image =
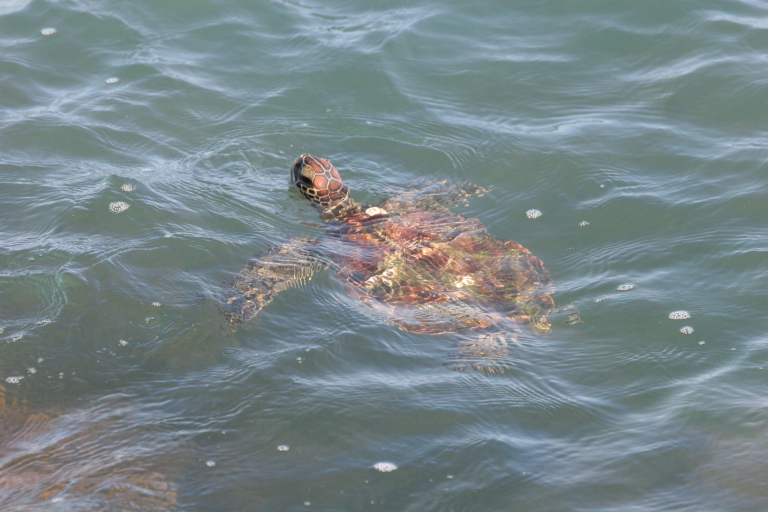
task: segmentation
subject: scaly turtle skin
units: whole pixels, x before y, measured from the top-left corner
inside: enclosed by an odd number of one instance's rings
[[[336,269],[349,294],[384,314],[389,322],[406,331],[429,334],[456,333],[464,335],[445,365],[452,370],[478,370],[484,373],[501,373],[509,342],[517,343],[518,334],[526,330],[539,334],[549,332],[550,326],[544,314],[553,307],[551,278],[541,261],[517,243],[492,237],[477,219],[468,219],[450,211],[448,206],[483,190],[474,186],[451,186],[438,182],[415,190],[404,190],[375,206],[358,204],[353,201],[336,168],[324,159],[305,154],[297,158],[290,169],[290,181],[318,208],[327,224],[327,236],[315,241],[296,240],[273,248],[248,263],[225,287],[224,315],[231,325],[247,321],[271,301],[276,294],[306,279],[318,268],[329,266]]]

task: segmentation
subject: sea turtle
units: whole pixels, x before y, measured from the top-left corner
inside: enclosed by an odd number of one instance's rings
[[[328,160],[303,153],[290,167],[290,180],[319,210],[327,225],[326,236],[316,240],[295,240],[272,248],[252,260],[225,285],[223,312],[228,324],[239,324],[252,318],[280,292],[304,280],[321,267],[333,267],[345,285],[347,293],[383,313],[389,322],[406,331],[426,334],[459,333],[462,339],[444,364],[451,370],[478,370],[486,374],[503,372],[509,343],[519,344],[518,336],[521,332],[548,333],[551,327],[545,315],[553,306],[551,278],[541,261],[516,242],[494,238],[477,219],[463,217],[447,208],[452,204],[485,191],[477,186],[435,182],[416,188],[402,190],[375,205],[359,204],[351,199],[338,171]]]
[[[163,475],[141,466],[139,457],[125,456],[123,461],[115,450],[115,445],[105,444],[104,439],[115,434],[115,425],[103,420],[91,423],[77,411],[65,412],[56,408],[27,407],[25,390],[20,392],[18,384],[9,389],[0,381],[0,501],[3,505],[2,510],[15,511],[49,509],[47,502],[55,504],[63,500],[62,506],[68,510],[111,510],[153,512],[166,512],[178,509],[177,488]]]

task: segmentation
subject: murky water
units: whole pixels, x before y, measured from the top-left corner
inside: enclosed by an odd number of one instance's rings
[[[752,0],[617,2],[613,1],[477,2],[154,1],[122,2],[0,0],[0,486],[1,510],[232,510],[548,510],[765,510],[768,506],[768,316],[768,171],[767,113],[768,5]],[[347,294],[332,270],[320,270],[308,281],[284,292],[235,333],[227,330],[218,299],[222,285],[250,258],[276,244],[324,236],[317,212],[287,182],[289,164],[305,151],[330,158],[359,201],[373,201],[394,189],[424,178],[474,183],[491,191],[453,209],[484,224],[493,236],[517,241],[541,259],[553,278],[556,305],[575,304],[583,323],[553,314],[551,333],[510,348],[508,370],[500,376],[448,371],[442,366],[459,335],[425,336],[400,330]]]

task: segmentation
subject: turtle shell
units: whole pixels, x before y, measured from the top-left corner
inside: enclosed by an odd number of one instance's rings
[[[3,456],[3,464],[0,468],[0,495],[6,510],[36,510],[46,508],[64,494],[69,509],[79,508],[80,503],[96,506],[101,500],[118,510],[164,511],[173,510],[178,506],[176,487],[161,474],[136,465],[129,455],[127,462],[121,464],[101,440],[115,430],[109,421],[85,422],[79,420],[75,422],[60,410],[52,409],[33,410],[27,406],[24,393],[19,393],[19,385],[10,391],[0,382],[0,452]]]
[[[326,240],[327,254],[339,268],[338,275],[346,284],[347,293],[383,313],[390,322],[407,331],[434,334],[475,330],[489,332],[518,332],[524,324],[540,335],[551,330],[544,313],[554,305],[550,296],[553,292],[551,277],[540,260],[516,242],[493,238],[477,219],[465,218],[445,208],[428,208],[395,197],[378,207],[358,206],[330,224]]]

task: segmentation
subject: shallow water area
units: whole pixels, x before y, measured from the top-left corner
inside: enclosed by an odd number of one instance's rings
[[[768,184],[765,112],[768,7],[760,2],[719,0],[698,3],[587,1],[505,2],[401,1],[134,2],[0,0],[0,510],[213,510],[580,510],[766,510],[768,321]],[[539,257],[553,278],[555,305],[546,337],[525,331],[509,345],[505,373],[454,372],[443,367],[452,349],[467,341],[463,334],[424,335],[397,329],[383,314],[350,296],[332,269],[323,269],[279,295],[252,320],[232,331],[221,314],[222,285],[252,257],[286,241],[323,239],[326,223],[288,182],[289,165],[303,152],[329,158],[357,199],[374,207],[401,187],[436,180],[473,183],[487,190],[453,206],[453,211],[484,224],[490,235],[517,242]]]

